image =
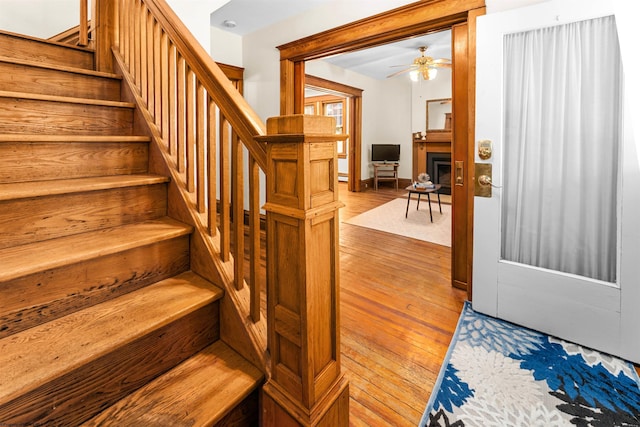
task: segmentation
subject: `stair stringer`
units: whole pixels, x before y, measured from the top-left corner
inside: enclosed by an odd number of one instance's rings
[[[151,139],[149,150],[149,172],[169,177],[167,213],[170,217],[195,227],[191,239],[191,270],[225,290],[224,295],[220,302],[220,339],[248,360],[269,377],[268,369],[270,365],[270,360],[267,345],[267,325],[264,316],[257,322],[253,322],[250,315],[250,292],[246,283],[239,291],[234,284],[234,261],[232,256],[225,263],[220,256],[220,243],[219,232],[213,237],[209,236],[207,228],[199,213],[194,209],[196,198],[185,190],[185,186],[176,183],[184,183],[184,178],[171,166],[173,162],[166,150],[159,131],[147,109],[146,104],[137,92],[131,76],[118,52],[114,48],[114,72],[122,77],[122,99],[135,104],[133,131],[140,135],[148,135]]]

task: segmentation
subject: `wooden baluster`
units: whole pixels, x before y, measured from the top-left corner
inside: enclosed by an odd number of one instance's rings
[[[269,347],[271,351],[272,376],[263,389],[263,426],[297,425],[308,426],[348,426],[349,399],[348,384],[340,369],[339,319],[338,215],[337,155],[334,119],[330,117],[294,115],[272,118],[267,121],[268,136],[258,139],[267,142],[267,201],[266,205],[268,234],[267,253],[267,313]]]
[[[177,52],[178,57],[177,60],[177,134],[177,155],[176,159],[178,172],[183,173],[185,169],[186,129],[186,90],[185,61]]]
[[[207,155],[208,177],[208,219],[209,235],[214,237],[217,233],[217,170],[216,166],[217,162],[217,148],[216,139],[217,135],[216,122],[216,104],[209,98],[208,107],[207,134],[208,138]]]
[[[88,43],[88,0],[80,0],[79,17],[79,32],[78,39],[79,37],[78,46],[86,46]]]
[[[229,124],[224,116],[220,113],[220,155],[220,225],[220,234],[221,259],[226,262],[230,260],[230,235],[231,237],[230,224],[231,220],[230,215],[230,158],[230,139]]]
[[[80,0],[80,22],[79,37],[78,46],[88,46],[88,0]]]
[[[162,135],[162,105],[166,100],[166,98],[162,98],[163,93],[162,78],[162,57],[161,52],[162,34],[160,25],[154,18],[154,44],[153,48],[154,58],[154,84],[153,93],[157,95],[154,102],[155,110],[154,114],[155,120],[155,124],[157,125],[160,132]]]
[[[137,0],[129,0],[127,9],[128,13],[129,24],[128,29],[129,27],[129,62],[128,64],[129,68],[129,72],[134,79],[136,75],[136,41],[137,37],[134,36],[136,30],[135,7]]]
[[[169,61],[169,96],[168,100],[169,104],[169,112],[168,116],[169,128],[169,152],[173,157],[177,166],[178,138],[178,97],[177,93],[178,85],[178,68],[177,53],[173,43],[169,41],[168,51]]]
[[[143,2],[142,4],[139,17],[140,33],[140,79],[138,84],[141,96],[147,106],[148,106],[148,69],[150,65],[148,62],[148,37],[147,33],[148,29],[148,10]]]
[[[260,170],[258,165],[253,156],[249,156],[249,224],[250,246],[250,275],[249,282],[251,299],[250,302],[250,314],[253,321],[258,322],[261,316],[260,309],[261,294],[262,284],[260,278],[261,235],[260,224],[260,197],[259,184]]]
[[[162,31],[161,36],[160,50],[161,64],[160,78],[161,82],[161,108],[160,113],[161,119],[160,132],[168,152],[172,154],[170,141],[171,137],[169,132],[170,126],[170,118],[169,113],[171,104],[169,95],[170,87],[170,51],[169,53],[170,47],[168,36]]]
[[[127,12],[127,8],[125,0],[121,0],[117,2],[118,6],[117,10],[118,24],[118,41],[119,51],[126,65],[129,66],[130,61],[129,54],[129,25],[128,27],[129,19],[129,15]]]
[[[196,202],[196,207],[199,213],[204,213],[206,208],[205,197],[206,186],[205,182],[206,178],[205,161],[205,153],[206,133],[205,135],[207,113],[205,105],[205,90],[201,83],[197,81],[196,90],[196,113],[195,111],[196,127],[196,188],[197,193]]]
[[[244,237],[244,174],[243,145],[232,129],[232,161],[232,176],[231,180],[232,184],[232,196],[234,247],[234,274],[236,289],[242,289],[244,282],[244,250],[245,246]]]
[[[153,53],[154,43],[153,39],[154,37],[154,19],[151,13],[147,9],[146,26],[146,69],[147,105],[147,109],[154,122],[156,121],[155,114],[155,94],[154,90],[155,86],[154,82],[155,80],[154,74],[155,74],[154,68],[155,62]]]
[[[186,78],[186,96],[185,100],[186,104],[186,142],[185,146],[186,154],[186,179],[187,191],[191,193],[195,192],[195,151],[195,110],[195,77],[193,72],[187,65]]]
[[[141,80],[142,76],[141,69],[141,59],[142,45],[141,41],[142,37],[141,28],[142,5],[140,0],[135,0],[135,4],[136,6],[133,11],[134,19],[134,24],[132,38],[134,41],[134,49],[133,56],[134,54],[133,70],[132,70],[135,81],[136,88],[140,94],[141,92]],[[146,100],[146,97],[142,98]]]

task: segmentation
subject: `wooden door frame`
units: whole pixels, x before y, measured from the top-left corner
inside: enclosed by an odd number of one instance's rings
[[[454,122],[458,121],[457,132],[453,131],[452,148],[452,162],[462,161],[464,187],[459,187],[454,195],[452,234],[452,259],[451,278],[453,286],[467,290],[470,300],[473,253],[473,220],[475,128],[475,39],[476,17],[485,14],[485,0],[424,0],[278,46],[280,53],[280,115],[301,114],[304,108],[305,61],[371,47],[462,25],[464,34],[452,43],[454,61],[458,66],[453,76],[453,104],[455,109]]]
[[[349,135],[348,154],[348,190],[359,192],[361,189],[361,163],[360,159],[361,153],[362,127],[362,89],[357,88],[325,79],[309,75],[305,75],[305,85],[323,90],[339,93],[345,95],[348,100],[348,112],[349,116],[347,134]]]

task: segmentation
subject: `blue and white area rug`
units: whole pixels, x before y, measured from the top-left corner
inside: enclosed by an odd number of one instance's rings
[[[441,371],[420,423],[420,427],[521,426],[590,426],[599,427],[622,426],[640,426],[640,379],[631,364],[614,357],[570,343],[475,312],[467,301],[464,308]]]

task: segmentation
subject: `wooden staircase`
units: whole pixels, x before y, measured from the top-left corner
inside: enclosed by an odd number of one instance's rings
[[[113,74],[93,71],[93,51],[0,32],[0,425],[91,425],[152,426],[256,425],[258,421],[258,391],[265,375],[220,339],[220,304],[225,292],[189,269],[192,227],[169,217],[168,177],[149,174],[149,137],[137,135],[135,104],[122,101],[121,78]]]

